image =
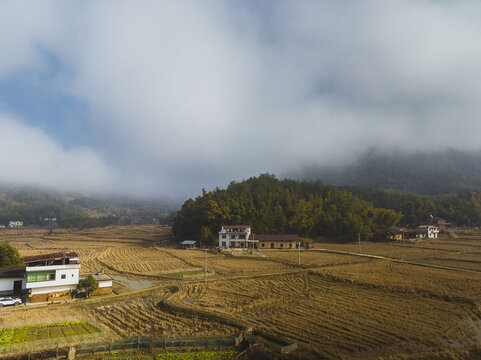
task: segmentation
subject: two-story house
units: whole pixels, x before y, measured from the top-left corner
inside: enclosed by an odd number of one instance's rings
[[[219,248],[248,248],[249,242],[254,242],[248,238],[251,234],[251,229],[250,225],[223,225],[219,234]]]
[[[60,252],[55,253],[24,257],[23,261],[26,265],[26,269],[25,287],[29,293],[31,302],[51,301],[71,298],[72,291],[76,289],[79,279],[79,272],[80,266],[78,253],[73,252]]]

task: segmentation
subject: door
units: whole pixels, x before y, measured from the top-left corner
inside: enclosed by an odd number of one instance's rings
[[[13,293],[16,295],[21,294],[22,292],[22,280],[16,280],[18,281],[14,281]]]

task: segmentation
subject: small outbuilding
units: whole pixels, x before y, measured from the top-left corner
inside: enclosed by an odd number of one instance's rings
[[[92,276],[98,284],[98,288],[90,294],[91,296],[100,295],[108,295],[112,293],[112,291],[113,279],[102,271],[103,272],[98,272],[90,275],[92,275]],[[86,276],[81,277],[86,279]]]
[[[258,249],[295,249],[298,241],[298,234],[262,234],[255,236],[258,241]]]
[[[180,247],[184,249],[193,249],[197,248],[198,242],[194,240],[185,240],[180,243]]]

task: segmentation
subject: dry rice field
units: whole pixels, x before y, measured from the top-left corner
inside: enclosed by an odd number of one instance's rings
[[[251,324],[257,334],[286,343],[298,342],[302,356],[309,358],[344,359],[475,359],[481,352],[481,231],[470,231],[416,243],[361,243],[361,253],[387,257],[380,259],[357,256],[358,243],[337,244],[331,242],[313,243],[313,250],[301,252],[301,266],[298,266],[298,251],[264,250],[259,257],[239,257],[220,254],[214,251],[180,250],[169,239],[171,229],[154,226],[125,226],[77,231],[60,229],[48,237],[43,230],[0,230],[0,242],[7,242],[18,248],[22,256],[65,250],[79,252],[82,274],[104,269],[108,273],[132,281],[145,282],[153,288],[139,291],[127,290],[118,295],[93,298],[55,306],[26,306],[10,311],[0,310],[0,326],[16,326],[64,321],[85,320],[102,329],[107,337],[113,339],[137,336],[229,336],[238,332],[237,328],[203,316],[175,311],[161,305],[162,301],[171,295],[174,302],[190,309],[213,311]],[[174,294],[172,288],[180,282],[168,276],[173,273],[185,273],[203,269],[206,255],[210,275],[206,286],[202,278],[181,281],[183,290]]]

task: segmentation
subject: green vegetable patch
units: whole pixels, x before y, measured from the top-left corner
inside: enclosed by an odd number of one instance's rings
[[[68,338],[69,336],[84,335],[100,332],[100,330],[87,323],[84,321],[74,321],[72,322],[67,322],[41,325],[37,325],[0,329],[0,350],[8,347],[12,345],[45,340],[54,339]]]

